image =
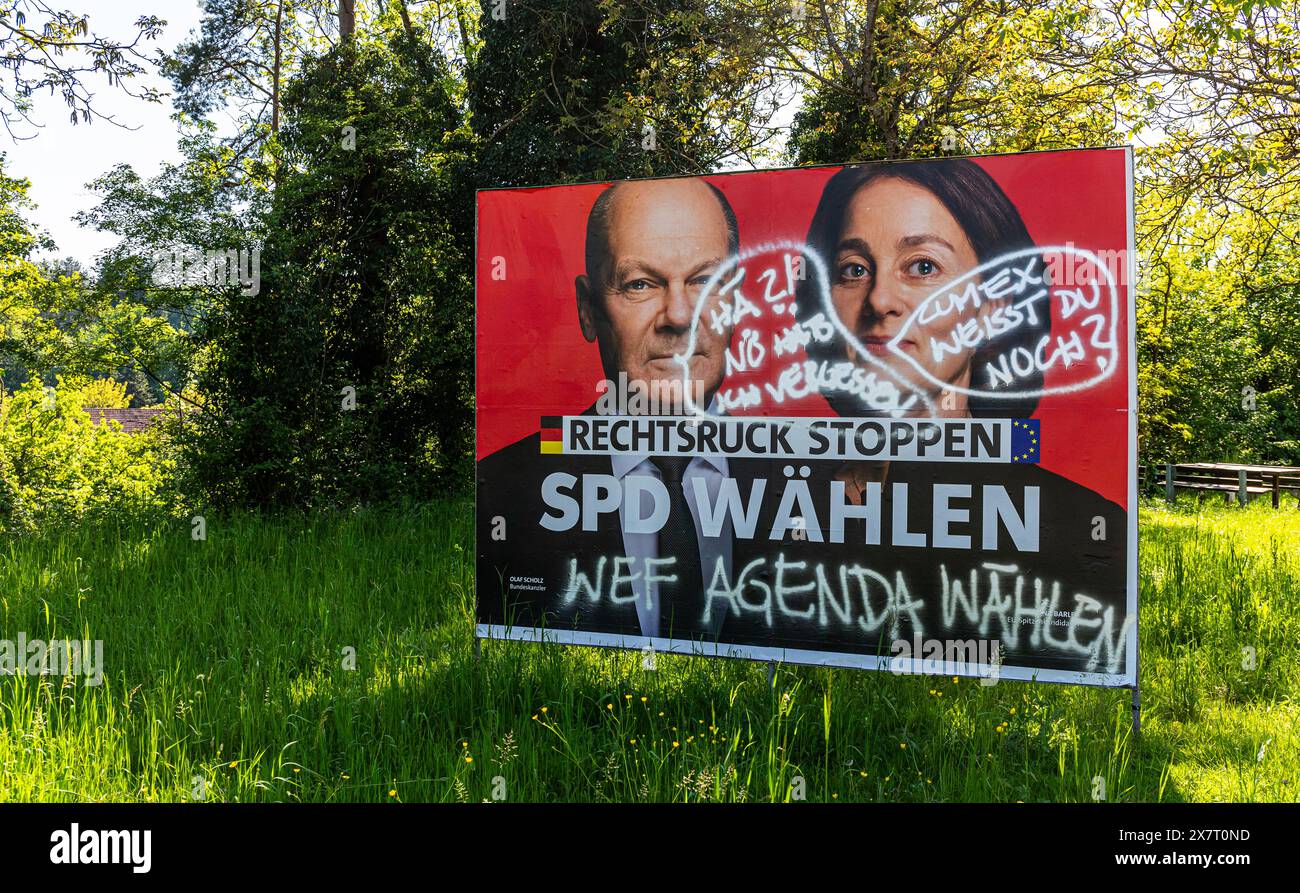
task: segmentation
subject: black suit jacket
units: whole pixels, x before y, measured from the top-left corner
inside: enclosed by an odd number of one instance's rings
[[[580,522],[568,531],[555,532],[538,523],[544,514],[557,514],[542,499],[542,483],[548,474],[559,471],[574,475],[579,481],[573,492],[579,499],[583,474],[613,474],[609,456],[541,454],[539,434],[531,435],[477,462],[477,494],[476,507],[478,623],[507,626],[535,627],[642,636],[635,601],[616,602],[607,597],[613,558],[626,555],[618,511],[600,514],[596,531],[583,531]],[[717,625],[693,621],[704,613],[706,597],[700,584],[687,597],[698,601],[701,610],[691,612],[688,623],[674,618],[673,639],[715,640],[732,619],[718,610]],[[583,592],[577,599],[565,600],[575,558],[578,569],[593,578],[599,558],[607,558],[602,596],[593,600]],[[749,483],[756,474],[756,460],[728,457],[728,476],[739,481],[742,496],[747,496]],[[740,549],[733,539],[733,564]],[[632,587],[623,584],[622,595],[629,596]]]
[[[830,542],[830,484],[843,462],[772,463],[757,534],[732,561],[739,569],[758,559],[743,595],[747,605],[760,606],[776,585],[775,560],[805,564],[789,573],[788,587],[814,582],[820,585],[787,598],[786,610],[773,609],[770,616],[744,608],[744,618],[729,624],[723,639],[740,636],[748,643],[786,649],[825,650],[891,656],[896,641],[1001,642],[1002,664],[1072,672],[1123,673],[1126,669],[1122,638],[1127,617],[1127,515],[1123,508],[1081,485],[1035,465],[934,462],[891,462],[881,489],[881,544],[867,546],[863,520],[848,519],[843,525],[841,544]],[[1019,551],[1000,524],[994,549],[983,549],[984,485],[1001,485],[1021,511],[1027,486],[1039,488],[1038,551]],[[792,484],[781,466],[809,466],[812,474],[806,481],[823,542],[793,530],[769,539],[784,489]],[[968,513],[967,522],[949,524],[949,533],[970,536],[970,548],[938,548],[932,543],[935,484],[969,484],[972,497],[950,503]],[[927,536],[924,548],[891,544],[894,483],[907,485],[907,531]],[[841,580],[840,570],[866,567],[887,580],[899,605],[910,604],[889,614],[888,591],[872,576],[867,596],[851,571]],[[854,616],[844,624],[824,596],[830,594]],[[815,572],[820,565],[829,589],[824,593]],[[1010,600],[1004,620],[997,607]],[[1050,609],[1036,617],[1031,612],[1045,605]],[[1001,599],[993,599],[995,578]]]

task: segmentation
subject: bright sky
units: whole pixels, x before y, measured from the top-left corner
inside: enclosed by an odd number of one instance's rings
[[[56,257],[72,256],[89,266],[96,254],[115,243],[117,237],[77,226],[72,215],[96,204],[95,196],[84,186],[120,162],[130,163],[144,178],[154,175],[164,161],[179,161],[176,126],[169,116],[173,110],[169,99],[153,104],[129,97],[99,76],[86,81],[87,88],[95,94],[94,108],[135,129],[128,130],[103,121],[72,125],[61,96],[37,95],[32,119],[43,126],[39,129],[14,127],[15,134],[34,138],[14,142],[0,127],[0,151],[7,155],[7,173],[31,180],[30,197],[38,206],[27,215],[37,228],[47,231],[57,243]],[[125,40],[135,33],[132,22],[141,14],[155,14],[167,20],[167,25],[159,39],[145,44],[147,55],[154,56],[160,48],[170,51],[200,23],[201,11],[197,0],[149,0],[146,8],[119,0],[68,0],[54,6],[87,13],[91,30],[106,39]],[[169,84],[149,68],[137,81],[167,92]]]

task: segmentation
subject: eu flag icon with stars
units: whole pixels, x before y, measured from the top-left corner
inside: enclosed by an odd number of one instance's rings
[[[1040,458],[1040,419],[1013,419],[1012,423],[1011,446],[1011,463],[1016,464],[1037,463]]]

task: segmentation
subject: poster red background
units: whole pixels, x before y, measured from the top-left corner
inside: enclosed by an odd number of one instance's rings
[[[596,345],[584,341],[578,325],[574,281],[583,271],[586,218],[592,204],[607,183],[486,191],[478,193],[476,277],[477,281],[476,346],[477,458],[482,458],[537,430],[540,416],[579,414],[596,400],[595,384],[603,378]],[[1095,252],[1128,250],[1126,156],[1122,149],[1049,152],[975,158],[1015,204],[1037,245],[1074,245]],[[1129,317],[1131,287],[1120,279],[1117,336],[1120,347],[1118,370],[1101,384],[1080,393],[1044,397],[1034,416],[1042,420],[1043,467],[1077,481],[1127,509]],[[823,185],[840,167],[711,175],[704,178],[724,192],[737,215],[742,249],[773,241],[803,242]],[[834,415],[819,396],[757,410],[772,415]],[[504,259],[505,279],[493,279],[493,263]],[[791,320],[766,317],[769,332]],[[1052,387],[1054,369],[1045,380]]]

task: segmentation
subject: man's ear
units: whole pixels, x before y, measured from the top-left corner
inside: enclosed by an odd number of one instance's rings
[[[597,337],[597,329],[595,321],[597,310],[593,303],[598,297],[594,292],[591,281],[586,275],[579,275],[575,280],[575,287],[578,315],[581,329],[585,339],[589,342],[595,341]]]

